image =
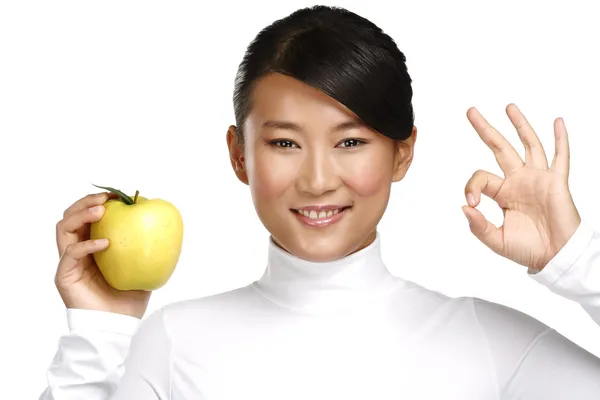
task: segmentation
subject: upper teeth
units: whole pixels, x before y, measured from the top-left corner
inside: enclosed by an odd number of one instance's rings
[[[309,211],[307,210],[298,210],[298,212],[306,217],[316,220],[317,219],[329,218],[333,215],[337,214],[340,210],[341,209],[336,209],[334,210],[329,210],[327,211],[323,210],[319,212],[318,212],[314,210]]]

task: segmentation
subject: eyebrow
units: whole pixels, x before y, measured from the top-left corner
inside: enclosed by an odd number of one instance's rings
[[[304,131],[303,130],[302,126],[296,123],[288,121],[276,120],[268,120],[263,123],[263,128],[269,128],[290,130],[300,132]],[[363,123],[357,120],[350,120],[341,123],[335,126],[332,131],[335,132],[356,128],[361,128],[365,126]]]

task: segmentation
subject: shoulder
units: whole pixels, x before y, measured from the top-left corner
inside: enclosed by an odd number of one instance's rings
[[[163,326],[171,346],[205,356],[213,353],[215,349],[235,343],[245,342],[249,330],[266,326],[265,322],[270,316],[265,314],[265,300],[249,285],[230,290],[197,298],[183,300],[165,305],[160,310]]]
[[[426,316],[431,316],[440,313],[445,315],[460,314],[468,315],[472,309],[470,298],[462,297],[452,297],[440,291],[428,288],[422,285],[407,280],[400,285],[394,296],[394,306],[396,310],[399,310],[408,308],[419,315]]]
[[[410,306],[416,308],[421,312],[433,313],[440,312],[446,315],[464,316],[473,322],[485,334],[493,338],[494,336],[509,337],[511,332],[519,331],[521,337],[525,337],[526,341],[548,329],[548,326],[531,316],[521,311],[502,304],[476,297],[463,296],[453,297],[439,291],[430,289],[410,281],[406,281],[396,295],[398,302],[406,303],[410,300]]]
[[[539,341],[554,330],[529,314],[502,304],[497,303],[479,298],[474,297],[469,299],[486,347],[496,372],[499,385],[504,386],[510,379],[531,350]]]
[[[209,316],[216,315],[223,317],[229,312],[239,312],[241,308],[249,305],[253,293],[249,284],[245,286],[226,291],[201,297],[183,300],[168,304],[162,307],[165,319],[168,321],[174,321],[182,318],[187,319],[194,316],[203,315]]]
[[[511,307],[476,297],[469,297],[468,299],[471,304],[473,312],[481,328],[488,337],[493,338],[504,338],[504,343],[518,334],[522,338],[521,342],[528,342],[534,339],[535,337],[549,329],[547,325],[526,313]]]
[[[548,330],[548,326],[528,314],[505,305],[475,297],[462,296],[458,297],[453,297],[436,290],[433,290],[407,280],[394,296],[394,309],[405,316],[409,315],[425,324],[446,330],[453,329],[464,333],[468,331],[475,337],[483,338],[493,352],[504,351],[509,347],[515,352],[523,352],[541,334]]]
[[[451,340],[464,340],[468,341],[477,340],[480,335],[477,321],[474,315],[471,299],[464,297],[453,297],[440,291],[431,289],[411,281],[405,281],[393,294],[391,304],[392,319],[400,324],[403,331],[421,341],[431,342],[433,340],[444,342],[447,347]]]
[[[250,284],[242,287],[201,297],[183,300],[164,305],[157,311],[169,336],[173,338],[181,334],[192,335],[213,330],[224,331],[234,326],[238,326],[253,318],[262,307],[261,300],[255,293]]]

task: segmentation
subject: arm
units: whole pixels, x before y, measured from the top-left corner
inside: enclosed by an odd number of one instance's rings
[[[528,272],[528,276],[547,287],[553,292],[580,304],[595,322],[600,326],[600,233],[596,231],[587,223],[583,220],[573,235],[556,256],[538,273]]]
[[[577,399],[583,400],[600,399],[600,359],[570,341],[551,328],[535,341],[523,359],[506,387],[503,399],[546,399],[550,400]],[[545,286],[550,290],[581,305],[594,321],[600,325],[600,233],[594,231],[590,225],[583,221],[564,247],[539,273],[528,272],[529,276]]]
[[[164,400],[169,399],[170,350],[169,341],[163,322],[163,310],[158,310],[140,322],[137,318],[109,312],[91,310],[67,309],[69,333],[60,339],[58,350],[47,372],[48,386],[38,400],[123,400],[128,399],[151,400]]]
[[[508,307],[474,298],[474,309],[488,343],[496,372],[501,400],[572,400],[600,400],[600,359],[541,322],[526,314]],[[599,325],[600,323],[600,235],[587,224],[583,222],[559,253],[539,272],[534,274],[530,271],[528,276],[545,285],[552,291],[565,297],[578,302]]]
[[[600,359],[583,349],[543,323],[527,314],[503,305],[477,298],[473,298],[474,311],[485,338],[497,378],[498,398],[504,400],[600,400]]]
[[[582,400],[595,400],[600,399],[600,359],[572,342],[552,329],[548,329],[536,340],[525,354],[502,392],[501,400],[569,400],[573,399]]]
[[[480,137],[493,152],[504,174],[504,178],[482,170],[477,171],[464,188],[468,206],[463,207],[472,233],[495,253],[529,268],[529,275],[555,293],[578,303],[596,323],[600,324],[600,236],[581,220],[568,186],[570,155],[568,135],[563,118],[556,118],[554,122],[555,152],[550,166],[541,142],[532,127],[516,105],[508,104],[506,112],[525,147],[525,160],[521,157],[504,136],[499,132],[473,107],[467,112],[467,116]],[[600,399],[600,360],[533,318],[515,318],[519,313],[513,310],[496,313],[487,309],[484,302],[474,301],[475,310],[495,364],[499,389],[502,399],[542,399],[546,400],[575,399],[581,400]],[[494,226],[477,208],[482,194],[494,200],[503,209],[504,221],[501,227]]]

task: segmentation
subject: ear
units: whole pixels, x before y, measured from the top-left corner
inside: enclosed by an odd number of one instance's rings
[[[230,159],[232,167],[236,175],[241,182],[248,185],[248,179],[247,172],[245,166],[245,156],[244,145],[240,141],[238,135],[236,126],[231,125],[228,129],[226,136],[227,143],[229,150]]]
[[[416,126],[413,126],[411,134],[408,139],[395,141],[396,151],[394,159],[394,171],[392,181],[397,182],[403,179],[411,164],[413,159],[415,142],[416,142],[417,132]]]

